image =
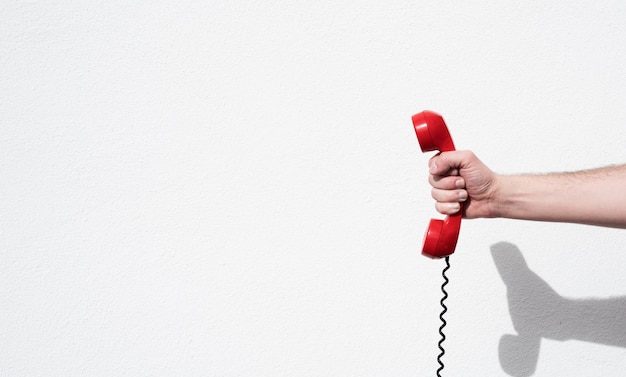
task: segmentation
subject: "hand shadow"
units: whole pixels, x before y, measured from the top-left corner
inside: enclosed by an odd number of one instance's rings
[[[535,372],[542,338],[562,341],[572,339],[626,348],[626,296],[603,299],[570,299],[561,296],[536,274],[529,269],[519,249],[511,243],[501,242],[491,246],[491,255],[507,289],[507,297],[511,319],[517,335],[506,334],[501,337],[499,345],[499,360],[504,371],[511,376],[520,377],[530,376]]]

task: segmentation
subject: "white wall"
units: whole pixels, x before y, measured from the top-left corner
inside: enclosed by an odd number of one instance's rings
[[[438,1],[311,2],[307,5],[284,1],[69,2],[15,1],[0,8],[0,376],[428,376],[436,370],[442,262],[420,256],[422,234],[434,210],[425,176],[428,156],[420,153],[409,117],[426,108],[443,113],[459,148],[472,149],[496,171],[507,173],[579,169],[626,161],[626,2]],[[617,376],[626,369],[626,232],[620,230],[502,220],[466,221],[452,263],[444,375]]]

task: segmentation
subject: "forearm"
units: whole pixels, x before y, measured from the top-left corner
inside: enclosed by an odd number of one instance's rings
[[[530,175],[508,176],[499,175],[497,179],[498,183],[493,200],[493,210],[496,217],[529,220],[580,223],[621,228],[626,228],[626,165],[621,165],[570,173],[559,173],[544,175]]]

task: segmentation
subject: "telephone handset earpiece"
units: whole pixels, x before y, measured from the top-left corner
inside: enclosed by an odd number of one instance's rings
[[[445,220],[431,219],[429,226],[424,237],[424,241],[422,250],[422,254],[431,258],[442,258],[450,255],[454,253],[459,233],[462,217],[463,205],[457,214],[446,216]],[[447,127],[441,115],[430,111],[423,111],[413,116],[412,120],[417,137],[422,151],[427,152],[437,150],[441,152],[456,150]]]

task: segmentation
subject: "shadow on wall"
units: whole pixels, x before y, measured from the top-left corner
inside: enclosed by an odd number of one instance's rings
[[[605,299],[571,299],[560,296],[542,279],[529,269],[519,249],[513,244],[501,242],[491,246],[491,253],[496,266],[507,288],[508,305],[513,325],[518,335],[505,334],[501,337],[499,345],[499,358],[502,368],[507,374],[517,377],[530,376],[535,372],[542,338],[562,341],[572,339],[614,346],[626,347],[626,297],[617,297]]]

